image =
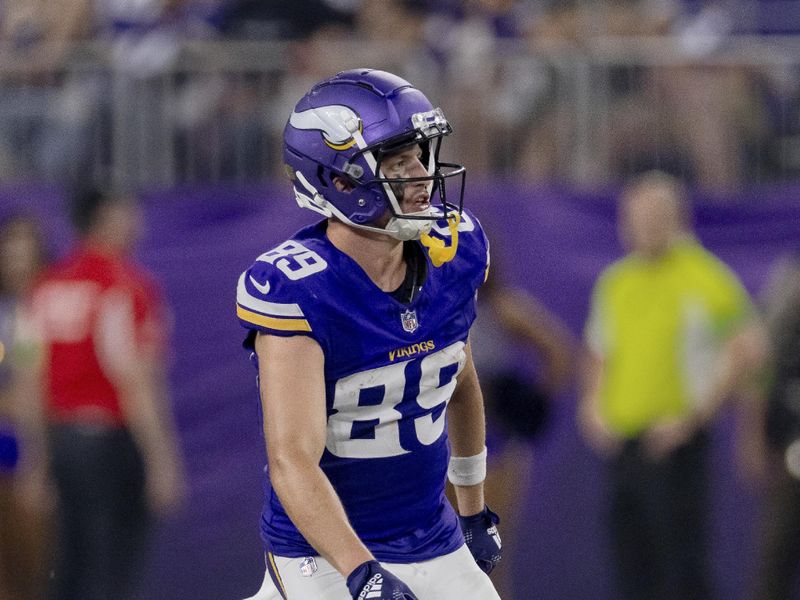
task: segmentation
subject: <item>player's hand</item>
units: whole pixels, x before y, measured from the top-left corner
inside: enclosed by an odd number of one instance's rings
[[[460,524],[465,537],[467,546],[481,570],[488,574],[494,569],[501,560],[502,550],[501,540],[496,527],[501,519],[486,506],[483,511],[471,516],[459,516]]]
[[[146,479],[146,493],[149,507],[157,516],[167,517],[175,514],[183,506],[187,493],[187,486],[181,463],[175,459],[165,458],[149,468]]]
[[[418,600],[408,587],[399,579],[386,569],[381,566],[379,562],[374,560],[363,563],[350,574],[347,579],[347,585],[352,596],[353,600],[363,600],[367,599],[374,600]]]
[[[621,452],[623,445],[622,440],[611,431],[605,423],[594,407],[593,401],[589,400],[584,400],[579,406],[577,415],[579,428],[587,444],[600,456],[604,458],[610,458],[616,456]]]
[[[652,461],[660,461],[679,448],[689,443],[698,430],[696,424],[690,419],[673,418],[664,420],[656,424],[646,431],[643,437],[645,452]]]

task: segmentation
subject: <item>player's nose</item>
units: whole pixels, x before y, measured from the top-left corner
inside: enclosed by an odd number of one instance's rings
[[[428,175],[428,171],[419,158],[415,157],[413,161],[409,164],[409,177],[424,177]]]

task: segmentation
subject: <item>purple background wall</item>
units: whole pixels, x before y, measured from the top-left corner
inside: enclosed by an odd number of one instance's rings
[[[226,600],[246,597],[258,588],[263,572],[257,528],[263,453],[253,371],[240,347],[242,333],[234,316],[234,291],[238,274],[259,254],[315,217],[294,207],[284,182],[273,187],[236,189],[180,189],[148,194],[143,200],[150,226],[137,254],[161,278],[175,315],[172,373],[174,409],[190,477],[190,501],[182,515],[160,524],[142,584],[142,599]],[[582,193],[555,188],[529,188],[510,182],[469,182],[467,202],[483,221],[493,242],[494,260],[508,279],[536,294],[580,336],[593,280],[604,266],[622,254],[616,240],[613,193]],[[530,515],[519,563],[505,565],[517,571],[521,598],[602,600],[613,596],[603,531],[603,466],[580,442],[573,420],[574,397],[566,397],[559,405],[550,432],[540,445],[533,487],[523,499]],[[697,198],[696,219],[700,238],[739,273],[750,292],[758,293],[772,261],[783,252],[800,248],[800,186],[751,191],[736,198]],[[758,505],[756,495],[738,483],[731,458],[731,415],[724,415],[716,432],[713,489],[713,568],[720,598],[739,600],[751,573],[753,527]],[[62,253],[71,241],[62,194],[53,188],[0,188],[0,215],[19,208],[40,216],[54,252]]]

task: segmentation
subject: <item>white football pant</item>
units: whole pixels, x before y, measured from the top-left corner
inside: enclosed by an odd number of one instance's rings
[[[422,562],[405,564],[381,562],[383,566],[399,578],[415,593],[419,600],[500,600],[488,576],[480,570],[466,546],[462,546],[453,553]],[[283,600],[269,572],[273,566],[277,568],[278,580],[284,591],[287,600],[353,600],[343,577],[325,558],[315,556],[312,561],[307,558],[290,558],[278,556],[272,556],[267,558],[268,570],[261,588],[256,595],[245,600]],[[270,566],[270,558],[274,561]]]

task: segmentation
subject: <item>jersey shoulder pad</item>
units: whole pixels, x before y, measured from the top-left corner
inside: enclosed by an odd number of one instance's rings
[[[258,257],[251,267],[241,274],[237,287],[237,315],[242,326],[278,335],[312,334],[312,325],[307,315],[313,312],[313,299],[308,280],[326,269],[328,264],[321,254],[313,249],[313,242],[305,244],[292,238]]]

